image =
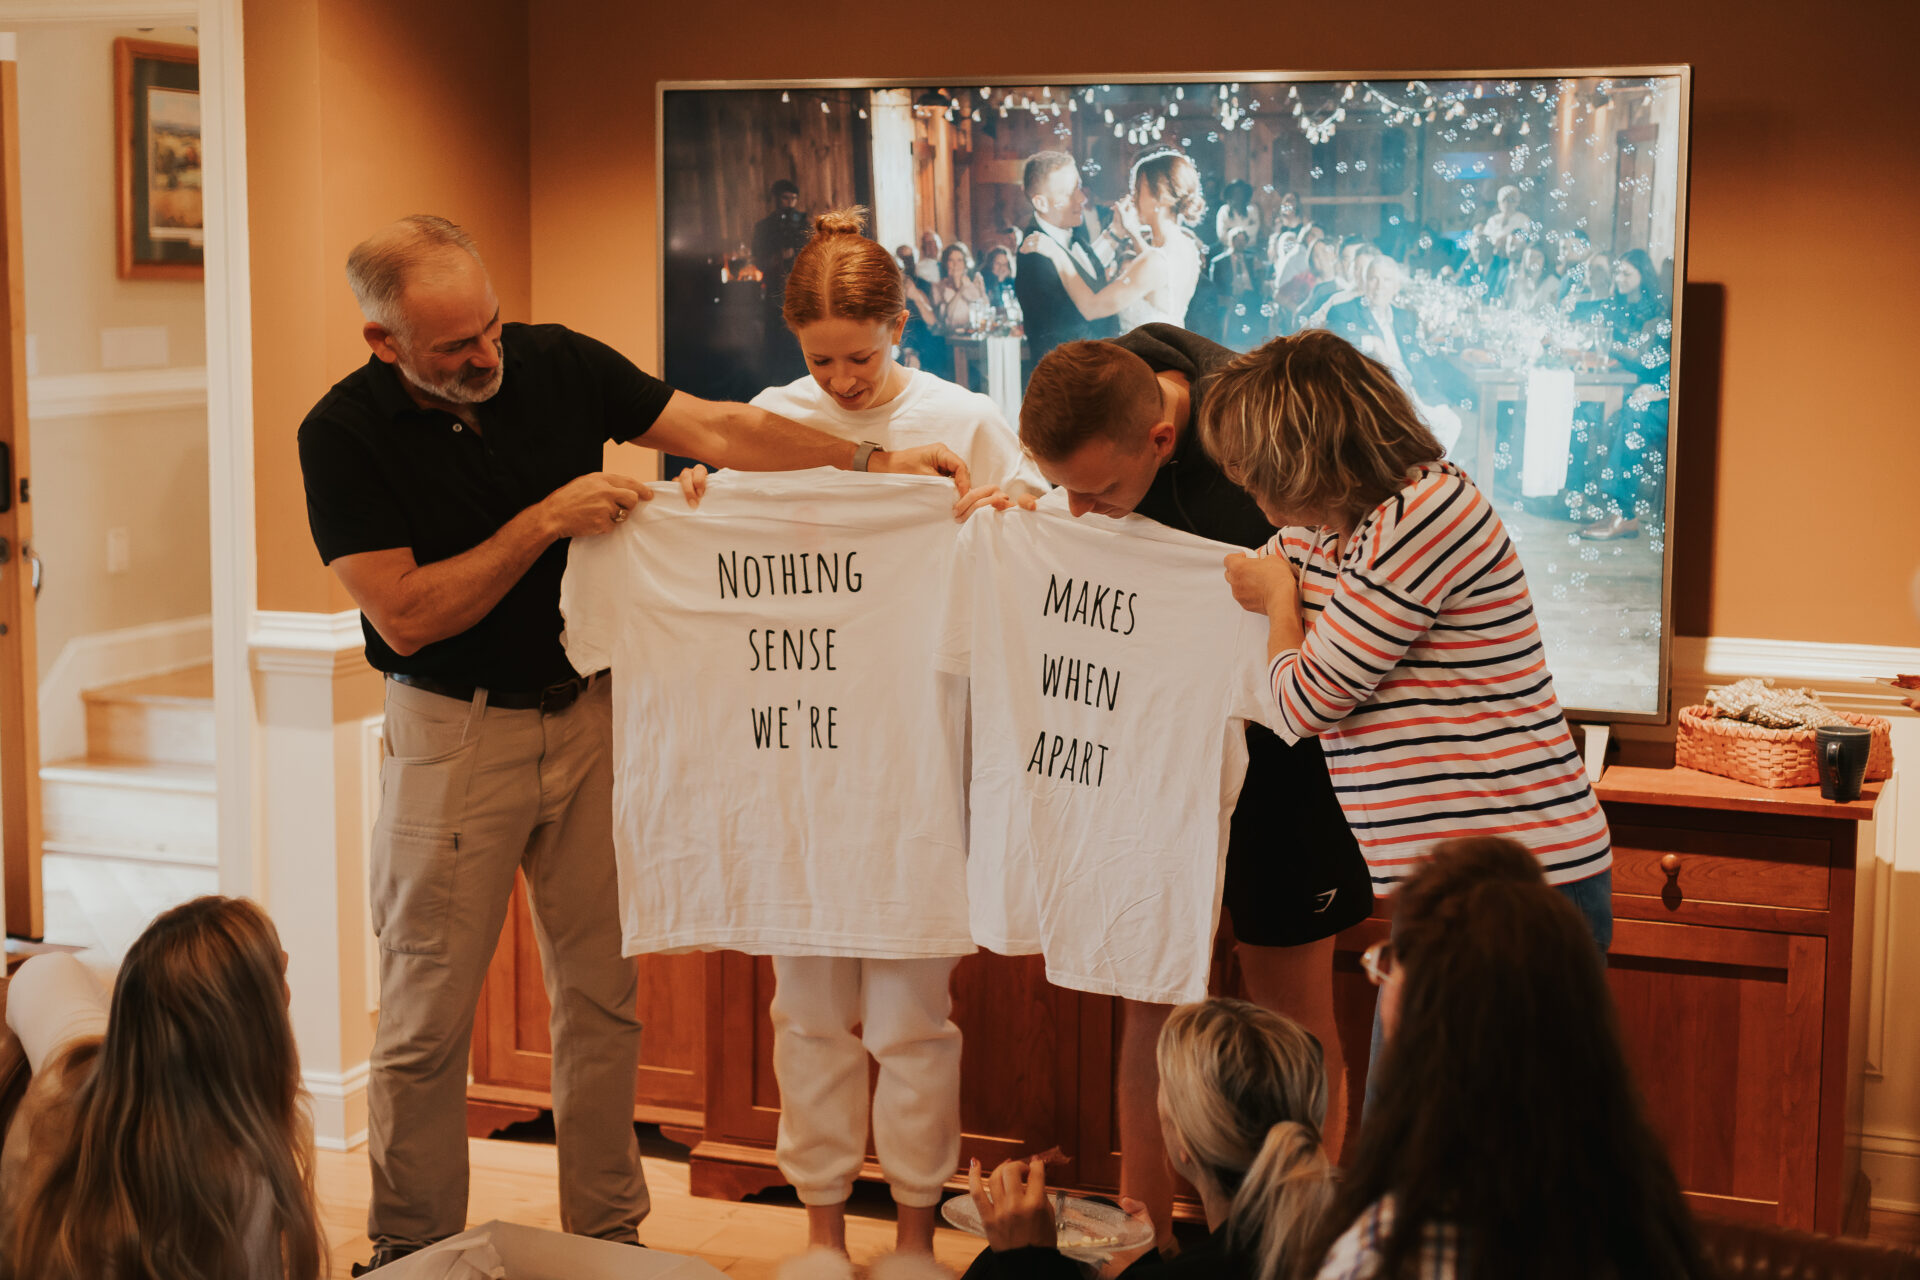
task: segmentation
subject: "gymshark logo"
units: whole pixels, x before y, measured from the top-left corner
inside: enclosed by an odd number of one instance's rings
[[[1337,887],[1316,895],[1319,904],[1315,909],[1314,914],[1322,914],[1331,907],[1337,893]]]

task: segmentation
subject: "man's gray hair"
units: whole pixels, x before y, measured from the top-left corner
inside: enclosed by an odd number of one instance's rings
[[[464,229],[449,220],[435,215],[413,214],[359,243],[351,252],[346,263],[346,276],[365,319],[401,336],[407,329],[400,307],[401,298],[416,269],[450,249],[463,250],[484,267],[477,245]]]
[[[1043,188],[1052,174],[1065,167],[1073,167],[1075,162],[1072,156],[1066,152],[1054,150],[1043,150],[1027,158],[1023,165],[1022,176],[1023,191],[1030,199]]]

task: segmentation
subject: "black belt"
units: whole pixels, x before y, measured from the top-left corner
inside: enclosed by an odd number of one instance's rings
[[[598,679],[608,673],[604,670],[534,691],[487,690],[487,706],[505,709],[538,709],[544,714],[553,714],[566,710]],[[479,687],[412,674],[388,673],[388,679],[436,695],[471,702],[479,691]]]

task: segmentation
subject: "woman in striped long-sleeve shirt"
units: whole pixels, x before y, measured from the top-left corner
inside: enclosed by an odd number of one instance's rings
[[[1320,736],[1336,792],[1381,893],[1390,893],[1437,840],[1468,835],[1502,835],[1523,843],[1539,858],[1545,877],[1582,908],[1603,951],[1611,940],[1609,831],[1555,694],[1523,569],[1492,503],[1443,452],[1387,369],[1329,332],[1309,331],[1270,342],[1217,373],[1209,384],[1199,431],[1205,447],[1280,531],[1259,556],[1229,556],[1226,575],[1242,605],[1270,617],[1270,675],[1282,718],[1294,736]]]

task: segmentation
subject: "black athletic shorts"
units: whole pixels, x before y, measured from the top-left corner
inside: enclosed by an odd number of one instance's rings
[[[1326,938],[1370,916],[1373,904],[1371,876],[1333,790],[1318,738],[1307,738],[1292,746],[1262,727],[1248,726],[1249,763],[1240,798],[1233,814],[1223,897],[1237,941],[1253,945],[1296,946]]]

